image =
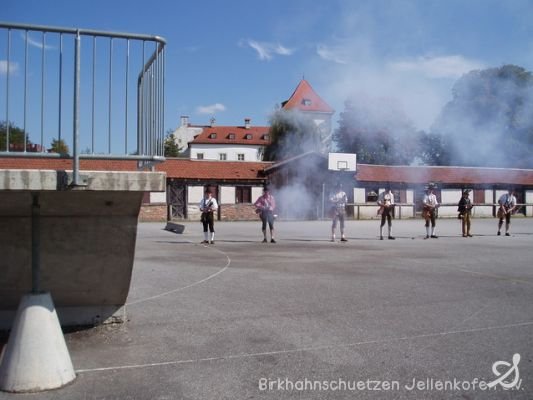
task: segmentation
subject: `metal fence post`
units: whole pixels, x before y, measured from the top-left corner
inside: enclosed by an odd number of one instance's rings
[[[79,29],[76,33],[75,44],[75,51],[74,58],[75,56],[74,79],[74,88],[73,111],[73,183],[72,181],[73,186],[79,185],[79,113],[79,103],[80,81],[80,51],[81,41]]]

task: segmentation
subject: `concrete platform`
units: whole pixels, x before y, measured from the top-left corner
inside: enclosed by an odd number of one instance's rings
[[[165,191],[165,174],[148,172],[116,172],[82,171],[84,185],[80,187],[68,187],[73,175],[68,171],[42,170],[0,170],[0,305],[0,329],[8,329],[12,324],[16,310],[22,296],[31,290],[32,220],[32,196],[37,194],[39,203],[41,290],[52,292],[61,325],[97,324],[107,320],[125,319],[123,307],[128,294],[134,258],[138,215],[145,191]]]
[[[533,275],[532,256],[533,221],[515,218],[512,223],[512,237],[496,236],[496,219],[473,220],[473,238],[461,238],[458,220],[438,220],[438,239],[424,240],[425,231],[421,220],[395,222],[396,241],[377,241],[378,221],[350,221],[347,225],[348,243],[329,243],[330,222],[277,222],[277,244],[261,244],[260,222],[216,222],[216,245],[202,246],[201,223],[186,223],[183,235],[164,230],[165,224],[143,224],[139,225],[131,289],[127,301],[128,323],[67,332],[66,340],[78,377],[74,383],[59,390],[39,394],[39,399],[436,399],[533,399]],[[514,354],[520,354],[519,370],[520,390],[504,391],[499,385],[493,390],[479,390],[479,381],[492,382],[497,378],[492,369],[497,360],[511,363]],[[296,390],[306,382],[355,382],[361,390]],[[0,393],[0,399],[31,399],[36,396]],[[455,382],[460,389],[439,390],[439,382]],[[510,367],[501,364],[498,370],[504,374]],[[411,388],[414,379],[420,388]]]

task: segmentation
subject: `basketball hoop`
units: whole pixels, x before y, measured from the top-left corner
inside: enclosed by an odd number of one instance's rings
[[[356,172],[356,154],[342,153],[328,153],[328,170],[342,172],[351,171]]]

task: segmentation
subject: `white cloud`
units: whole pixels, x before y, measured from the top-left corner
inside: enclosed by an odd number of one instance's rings
[[[240,44],[242,46],[248,46],[254,49],[257,53],[260,60],[270,60],[276,55],[281,55],[288,56],[293,54],[294,50],[286,47],[278,43],[260,42],[250,39],[245,41],[241,41]]]
[[[0,75],[6,75],[8,70],[8,62],[5,60],[0,60]],[[18,63],[13,62],[9,62],[9,71],[10,75],[18,72]]]
[[[213,114],[217,112],[221,112],[226,110],[226,108],[223,104],[219,103],[215,103],[215,104],[204,106],[198,106],[196,109],[196,113],[199,114]]]
[[[412,72],[423,75],[429,78],[458,78],[469,71],[477,69],[482,69],[486,66],[481,62],[474,60],[470,60],[460,55],[449,55],[447,56],[439,56],[435,57],[425,56],[421,56],[414,59],[402,60],[389,63],[389,68],[394,71],[403,72]]]
[[[322,44],[318,44],[316,50],[317,54],[323,59],[327,61],[331,61],[338,64],[347,64],[346,53],[345,49],[341,47],[332,47]]]

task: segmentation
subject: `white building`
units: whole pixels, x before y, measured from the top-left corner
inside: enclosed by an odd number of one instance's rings
[[[270,143],[269,126],[251,126],[250,119],[246,118],[243,126],[216,126],[213,119],[211,126],[203,127],[201,132],[189,143],[189,153],[191,159],[206,160],[229,161],[249,161],[251,162],[262,161],[265,147]]]
[[[202,132],[205,126],[195,125],[191,125],[189,122],[189,116],[180,116],[180,125],[174,130],[173,134],[175,138],[176,143],[182,154],[188,154],[188,143],[191,141]]]

